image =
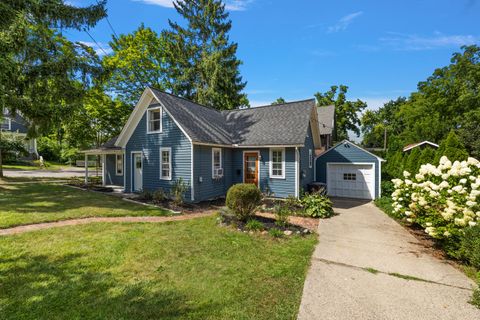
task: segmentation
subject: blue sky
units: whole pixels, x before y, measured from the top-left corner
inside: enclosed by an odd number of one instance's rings
[[[230,38],[239,44],[238,56],[243,62],[240,73],[248,83],[246,90],[252,106],[268,104],[280,96],[288,101],[311,98],[316,91],[326,91],[332,84],[345,84],[350,86],[349,99],[359,98],[366,101],[373,110],[387,101],[415,90],[417,83],[432,74],[434,69],[448,64],[453,53],[460,50],[462,44],[480,44],[480,1],[468,0],[367,1],[261,0],[228,0],[227,5],[233,24]],[[142,23],[158,32],[168,27],[167,19],[180,20],[169,0],[108,0],[109,19],[117,33],[130,33]],[[106,21],[101,21],[90,33],[105,51],[109,53],[108,42],[111,38],[111,31]],[[94,48],[99,50],[86,33],[69,32],[68,36],[73,40],[91,43]],[[94,0],[69,0],[70,4],[81,5],[95,4]]]

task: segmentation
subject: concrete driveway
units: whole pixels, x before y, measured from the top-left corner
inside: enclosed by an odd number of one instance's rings
[[[480,310],[469,304],[474,283],[461,272],[448,263],[431,256],[415,237],[397,223],[382,212],[372,203],[367,203],[354,200],[335,199],[335,211],[339,215],[319,222],[319,243],[314,253],[305,284],[298,319],[304,320],[311,319],[423,319],[480,319]]]
[[[80,176],[84,176],[85,172],[85,168],[73,167],[59,170],[22,170],[4,169],[4,175],[7,177],[11,177],[44,178],[68,178]],[[96,176],[97,174],[94,168],[89,168],[89,176]],[[98,173],[98,175],[101,175],[101,168]]]

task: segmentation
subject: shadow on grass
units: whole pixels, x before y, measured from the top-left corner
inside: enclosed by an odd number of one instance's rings
[[[97,268],[83,263],[81,254],[71,254],[56,258],[51,258],[41,255],[24,255],[11,259],[0,259],[0,307],[2,319],[157,319],[179,319],[186,318],[188,314],[199,312],[216,307],[211,304],[206,303],[196,307],[189,302],[186,296],[177,291],[161,289],[158,283],[146,281],[138,281],[132,284],[122,282],[121,279],[116,279],[109,272],[91,271]]]

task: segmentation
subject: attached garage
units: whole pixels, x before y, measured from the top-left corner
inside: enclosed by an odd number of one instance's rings
[[[317,181],[326,183],[328,195],[336,197],[340,197],[366,199],[374,199],[380,197],[381,190],[380,186],[381,176],[381,165],[384,160],[362,148],[350,142],[345,140],[322,154],[316,160],[316,175]]]

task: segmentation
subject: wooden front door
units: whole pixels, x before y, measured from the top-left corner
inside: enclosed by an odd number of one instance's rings
[[[246,183],[250,183],[255,184],[258,188],[259,174],[259,157],[257,152],[248,152],[244,153],[244,182]]]

